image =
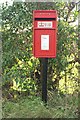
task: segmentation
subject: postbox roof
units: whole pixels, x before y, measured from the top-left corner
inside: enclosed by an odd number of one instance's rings
[[[35,10],[33,11],[34,17],[35,18],[57,18],[57,11],[55,10]]]

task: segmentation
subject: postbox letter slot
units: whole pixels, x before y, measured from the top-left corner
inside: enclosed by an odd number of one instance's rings
[[[35,18],[35,20],[42,21],[42,20],[44,21],[48,20],[46,21],[50,20],[48,21],[56,20],[56,18]]]

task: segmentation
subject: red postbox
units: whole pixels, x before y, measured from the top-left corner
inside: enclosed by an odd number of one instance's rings
[[[55,10],[34,10],[33,13],[33,53],[35,57],[40,58],[44,57],[45,58],[52,58],[56,57],[56,42],[57,26],[57,11]]]

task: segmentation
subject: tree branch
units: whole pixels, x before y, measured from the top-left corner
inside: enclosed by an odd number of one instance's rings
[[[66,19],[67,22],[69,17],[69,16],[71,12],[74,8],[75,7],[75,3],[73,2],[71,2],[68,7],[68,13],[65,19]]]
[[[76,22],[75,21],[75,19],[71,21],[68,21],[68,23]]]

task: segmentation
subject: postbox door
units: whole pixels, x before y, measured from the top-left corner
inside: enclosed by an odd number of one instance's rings
[[[56,57],[56,33],[55,35],[56,31],[55,29],[47,29],[49,30],[45,29],[36,29],[34,32],[35,36],[34,37],[35,41],[34,41],[35,55],[37,57],[45,57],[43,56],[50,57]]]

